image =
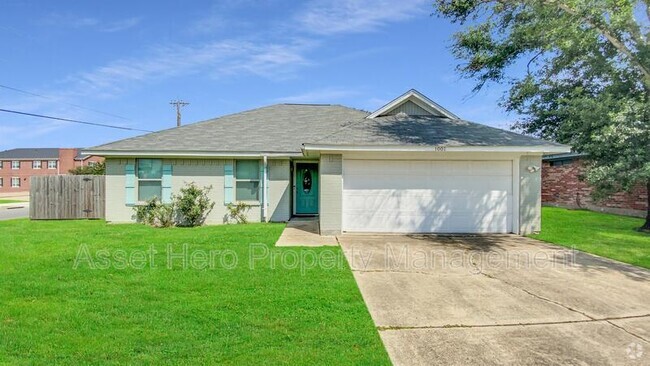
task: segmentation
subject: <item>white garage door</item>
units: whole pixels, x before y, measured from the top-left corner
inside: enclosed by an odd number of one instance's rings
[[[402,233],[429,232],[452,233],[511,233],[513,208],[512,187],[512,161],[409,161],[387,160],[343,160],[343,232],[398,232]]]

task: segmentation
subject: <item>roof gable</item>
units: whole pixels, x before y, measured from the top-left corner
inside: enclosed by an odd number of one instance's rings
[[[400,114],[405,114],[411,116],[425,116],[444,117],[454,119],[459,119],[459,117],[444,108],[413,88],[402,95],[388,103],[376,111],[370,114],[367,118],[374,118],[386,116],[390,116]]]

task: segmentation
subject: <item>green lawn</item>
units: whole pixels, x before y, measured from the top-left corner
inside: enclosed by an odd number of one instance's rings
[[[650,269],[650,234],[639,232],[635,230],[644,223],[644,219],[616,215],[606,214],[582,210],[570,210],[545,206],[542,210],[542,228],[541,233],[529,236],[544,241],[610,258]]]
[[[0,199],[0,204],[18,203],[22,203],[26,201],[24,201],[11,199]]]
[[[0,364],[350,364],[388,364],[389,360],[352,276],[339,248],[293,249],[272,247],[285,225],[279,224],[228,225],[197,228],[154,229],[139,225],[108,225],[101,221],[47,221],[9,220],[0,224]],[[187,269],[181,259],[168,257],[183,252],[183,244],[187,244]],[[296,265],[294,254],[304,256],[305,269]],[[251,254],[261,257],[265,249],[272,254],[266,258],[251,260]],[[322,265],[315,267],[312,255],[322,258]],[[152,244],[155,251],[152,262],[147,256]],[[288,268],[281,267],[283,257]],[[252,252],[249,245],[257,243]]]

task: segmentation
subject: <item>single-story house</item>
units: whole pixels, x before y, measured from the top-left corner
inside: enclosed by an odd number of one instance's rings
[[[529,233],[540,230],[541,190],[541,159],[543,154],[569,152],[566,146],[463,120],[415,90],[410,90],[372,113],[339,105],[277,104],[110,143],[88,149],[84,153],[106,157],[106,219],[111,222],[131,222],[134,218],[133,206],[157,195],[166,201],[187,182],[213,187],[209,195],[216,204],[206,221],[213,224],[226,222],[228,203],[243,201],[253,206],[248,215],[252,221],[286,221],[294,216],[313,215],[319,218],[321,235],[345,232],[446,233]]]

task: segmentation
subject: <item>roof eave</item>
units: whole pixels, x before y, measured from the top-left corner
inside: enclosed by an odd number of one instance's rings
[[[151,151],[129,150],[86,150],[81,153],[84,155],[91,155],[107,157],[118,157],[122,158],[143,157],[187,158],[210,158],[247,157],[262,157],[264,156],[276,158],[285,157],[297,157],[302,156],[302,152],[270,152],[256,151],[246,152],[224,151]]]
[[[310,151],[339,152],[351,152],[355,151],[370,152],[507,152],[530,153],[562,153],[571,151],[571,147],[564,145],[543,145],[521,146],[414,146],[392,145],[338,145],[316,144],[305,144],[303,149],[306,153]]]

